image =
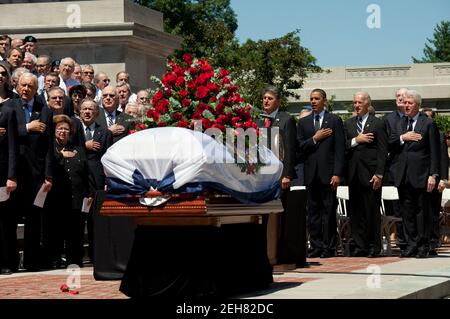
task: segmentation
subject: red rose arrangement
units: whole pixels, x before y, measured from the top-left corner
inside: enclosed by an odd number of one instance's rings
[[[161,79],[153,76],[151,78],[159,87],[153,92],[152,103],[153,108],[149,109],[142,121],[132,133],[148,128],[169,126],[193,129],[198,129],[199,122],[203,131],[209,128],[216,128],[225,133],[227,128],[236,129],[242,128],[244,131],[250,128],[255,129],[256,135],[259,134],[258,127],[253,119],[260,111],[244,101],[238,91],[238,87],[230,80],[230,72],[223,68],[214,69],[207,60],[194,58],[191,54],[185,53],[181,61],[168,60],[167,65],[167,70]],[[259,162],[253,163],[238,163],[242,171],[251,174],[258,170],[263,164]],[[239,136],[239,131],[235,131],[235,135]]]

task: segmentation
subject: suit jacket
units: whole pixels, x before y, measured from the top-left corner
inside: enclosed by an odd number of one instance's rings
[[[393,143],[388,137],[388,156],[386,164],[386,177],[390,183],[394,183],[394,178],[395,172],[397,168],[398,156],[398,151],[396,151],[397,143],[394,141]],[[397,123],[403,119],[399,115],[397,111],[393,111],[384,117],[386,128],[387,134],[389,138],[392,132],[396,130]]]
[[[400,145],[400,135],[406,133],[407,129],[407,121],[401,121],[397,122],[396,129],[392,131],[389,137],[390,143],[398,156],[398,165],[395,172],[395,186],[399,187],[403,180],[405,175],[408,179],[411,185],[416,188],[426,188],[428,177],[432,175],[439,175],[440,152],[439,141],[439,133],[435,122],[425,115],[420,113],[417,120],[414,130],[422,135],[422,140],[415,142],[407,142]]]
[[[112,136],[110,131],[102,127],[96,122],[93,137],[93,139],[101,144],[101,149],[98,151],[87,150],[85,147],[85,143],[86,141],[84,132],[83,127],[80,120],[73,117],[72,120],[76,127],[76,131],[77,137],[73,140],[77,140],[79,144],[77,145],[83,146],[85,151],[88,164],[89,171],[90,177],[92,180],[96,190],[103,190],[105,183],[105,176],[102,163],[101,162],[101,157],[105,154],[107,150],[112,144]],[[77,141],[74,141],[75,146],[76,145]]]
[[[94,196],[95,190],[93,182],[89,177],[88,165],[86,155],[83,147],[70,145],[69,142],[64,148],[65,150],[75,152],[75,156],[70,158],[64,158],[60,151],[61,147],[55,149],[55,167],[53,181],[53,186],[49,194],[55,204],[61,209],[67,208],[77,209],[81,209],[83,200],[85,197]]]
[[[375,175],[384,175],[386,159],[387,159],[387,134],[384,121],[378,118],[373,115],[369,115],[364,126],[363,131],[365,133],[374,133],[374,140],[370,143],[362,143],[351,148],[351,141],[358,135],[357,130],[357,117],[352,117],[345,122],[346,154],[346,163],[348,163],[348,183],[351,183],[357,175],[360,183],[364,186],[371,186],[370,179]]]
[[[440,167],[439,178],[442,180],[448,180],[448,170],[449,162],[448,151],[448,147],[446,141],[446,136],[445,132],[440,132]]]
[[[314,143],[313,138],[315,133],[314,124],[314,118],[315,114],[313,113],[299,120],[297,127],[297,137],[300,153],[305,157],[305,165],[304,169],[305,175],[305,184],[308,185],[312,183],[317,175],[322,184],[329,184],[333,175],[342,177],[344,169],[345,147],[345,141],[343,123],[339,117],[326,111],[323,119],[321,128],[331,128],[333,131],[332,135],[321,141]]]
[[[115,124],[117,124],[121,125],[125,127],[125,131],[121,134],[116,136],[113,136],[113,143],[128,135],[130,130],[134,129],[135,123],[133,117],[125,113],[116,110],[116,119]],[[105,115],[104,109],[101,106],[99,109],[99,114],[96,121],[102,128],[107,129],[108,129],[107,121]]]
[[[288,176],[292,179],[296,178],[297,176],[295,169],[295,167],[297,160],[296,158],[298,146],[296,142],[296,125],[295,120],[292,116],[285,112],[279,110],[276,115],[274,119],[271,120],[271,127],[279,127],[280,132],[282,139],[284,156],[283,159],[283,168],[282,177],[286,177]],[[263,127],[264,125],[264,121],[258,119],[257,121],[258,126]],[[268,137],[271,138],[270,134]]]
[[[6,129],[6,133],[4,135],[0,135],[0,186],[2,187],[6,184],[6,180],[12,178],[16,178],[17,172],[17,164],[19,153],[19,144],[16,113],[14,109],[7,107],[2,103],[0,103],[0,127]]]
[[[63,114],[68,115],[66,116],[72,117],[74,114],[74,110],[71,98],[69,96],[65,95],[64,98],[64,109]],[[48,106],[48,104],[44,94],[44,92],[43,92],[36,97],[41,101],[39,102],[43,103],[47,108]]]
[[[17,98],[7,101],[4,105],[15,110],[19,137],[19,145],[20,157],[23,161],[30,169],[32,175],[31,177],[35,182],[40,183],[45,176],[51,177],[54,163],[53,147],[54,141],[54,128],[52,115],[52,111],[47,107],[35,96],[34,102],[30,119],[30,122],[34,120],[38,120],[46,125],[46,129],[43,133],[35,132],[28,132],[26,128],[26,121],[23,109],[23,102],[21,98]]]

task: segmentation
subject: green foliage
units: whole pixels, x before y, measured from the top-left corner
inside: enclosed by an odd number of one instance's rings
[[[306,48],[302,47],[300,43],[299,30],[291,32],[279,38],[263,41],[248,40],[241,45],[233,35],[237,27],[236,15],[230,6],[230,0],[135,0],[135,2],[159,11],[163,13],[165,30],[183,38],[182,49],[174,54],[179,58],[185,52],[189,52],[200,58],[207,58],[211,64],[229,69],[244,98],[254,106],[262,107],[261,92],[266,85],[274,85],[279,89],[282,95],[282,108],[285,108],[289,97],[300,98],[293,90],[301,88],[308,71],[321,72],[321,68],[315,65],[316,60]]]
[[[334,101],[336,97],[337,96],[333,95],[331,97],[326,100],[325,105],[326,108],[331,114],[334,110]]]
[[[134,0],[134,2],[158,11],[163,12],[165,31],[183,37],[182,48],[175,54],[180,58],[184,52],[189,52],[199,57],[207,57],[217,50],[224,49],[233,38],[235,30],[237,29],[237,19],[235,14],[230,5],[230,0]]]
[[[429,44],[426,43],[423,52],[425,56],[421,59],[417,59],[412,56],[414,63],[429,63],[450,62],[450,21],[441,21],[434,29],[433,39],[426,38]]]
[[[440,131],[446,132],[450,131],[450,116],[446,115],[442,115],[436,114],[435,119],[435,121]]]

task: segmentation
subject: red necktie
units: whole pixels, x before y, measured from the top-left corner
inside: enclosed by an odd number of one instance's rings
[[[266,117],[268,118],[265,118],[264,128],[265,126],[265,128],[269,128],[271,126],[271,122],[270,118]]]

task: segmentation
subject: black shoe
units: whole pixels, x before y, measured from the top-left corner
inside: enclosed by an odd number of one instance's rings
[[[430,256],[437,256],[438,254],[436,250],[435,249],[431,249],[428,254]]]
[[[320,258],[328,258],[335,257],[335,252],[326,250],[325,251],[324,250],[320,256]]]
[[[2,268],[0,271],[0,275],[9,275],[13,274],[13,271],[11,269],[7,268]]]
[[[308,255],[308,258],[317,258],[321,256],[322,255],[322,251],[318,249],[316,249],[312,250]]]
[[[401,257],[414,257],[416,256],[418,251],[417,252],[417,248],[409,248],[405,250],[401,252],[400,258]]]
[[[367,257],[370,258],[375,258],[380,257],[380,252],[372,251],[370,251]]]
[[[429,249],[425,249],[427,248],[423,249],[419,249],[417,254],[416,257],[417,258],[427,258],[429,254]]]
[[[368,256],[368,252],[366,250],[356,249],[355,249],[351,256],[354,257],[366,257]]]

